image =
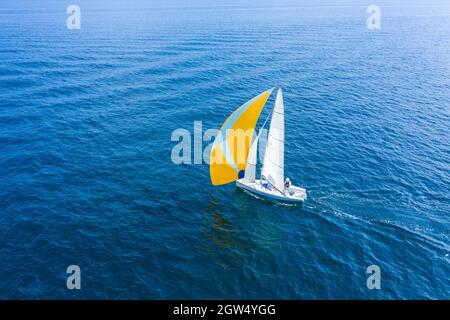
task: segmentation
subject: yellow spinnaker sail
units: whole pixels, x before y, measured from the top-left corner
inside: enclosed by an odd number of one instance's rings
[[[220,129],[212,146],[210,160],[210,174],[212,185],[220,185],[235,181],[243,177],[246,165],[248,153],[257,121],[263,108],[273,89],[270,89],[253,98],[237,109],[227,118]]]

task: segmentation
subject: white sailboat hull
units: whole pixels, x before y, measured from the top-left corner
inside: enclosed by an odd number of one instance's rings
[[[260,180],[256,180],[253,182],[248,182],[242,179],[236,181],[236,185],[240,188],[248,191],[262,197],[272,200],[284,202],[304,202],[307,197],[305,189],[299,187],[291,186],[288,192],[284,195],[276,189],[270,190],[262,186]]]

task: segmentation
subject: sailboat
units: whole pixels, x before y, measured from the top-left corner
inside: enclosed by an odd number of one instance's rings
[[[280,202],[303,202],[307,199],[306,189],[292,185],[289,179],[284,178],[284,138],[285,134],[284,115],[284,106],[282,89],[278,88],[273,109],[271,115],[270,127],[266,144],[260,178],[256,180],[257,158],[258,144],[262,130],[269,118],[265,122],[257,135],[255,131],[255,127],[259,116],[274,88],[272,88],[251,99],[233,112],[223,124],[218,133],[211,149],[210,164],[210,177],[213,185],[220,185],[236,181],[238,187],[259,197]],[[241,138],[244,131],[244,138],[251,136],[251,143],[241,143],[240,147],[236,145],[236,138]]]

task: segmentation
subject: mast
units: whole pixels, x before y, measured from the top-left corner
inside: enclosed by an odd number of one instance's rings
[[[260,136],[262,132],[262,131],[269,119],[271,114],[269,114],[259,131],[259,132],[253,140],[250,147],[249,153],[247,158],[247,162],[245,170],[244,179],[247,182],[251,182],[251,183],[255,182],[256,173],[257,157],[258,144]]]

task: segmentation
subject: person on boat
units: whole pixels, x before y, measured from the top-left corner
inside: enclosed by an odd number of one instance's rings
[[[273,187],[268,181],[264,181],[263,186],[264,188],[270,191],[274,190],[273,189]]]
[[[285,181],[284,185],[285,187],[285,191],[289,191],[289,187],[290,188],[292,184],[289,178],[286,178]]]

